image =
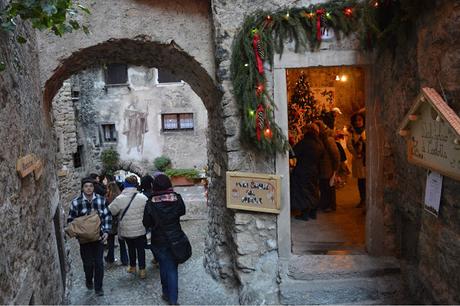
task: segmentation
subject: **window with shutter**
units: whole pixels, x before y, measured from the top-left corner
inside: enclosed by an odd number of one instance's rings
[[[126,64],[108,64],[106,70],[106,85],[121,85],[126,84],[128,83],[128,79],[127,66]]]

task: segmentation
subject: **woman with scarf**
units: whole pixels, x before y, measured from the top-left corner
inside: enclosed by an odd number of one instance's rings
[[[159,174],[154,177],[153,186],[153,194],[150,200],[146,204],[144,212],[143,223],[146,228],[151,230],[151,247],[159,263],[162,289],[162,299],[172,305],[177,304],[178,296],[178,265],[172,254],[169,242],[174,240],[177,236],[182,234],[180,222],[180,216],[185,215],[185,206],[180,194],[174,192],[169,177],[164,174]]]
[[[363,112],[359,112],[354,114],[351,118],[351,126],[349,138],[347,144],[348,149],[352,155],[352,173],[354,177],[358,179],[358,186],[360,197],[360,202],[356,207],[360,208],[365,206],[366,190],[366,144],[365,121],[365,117]]]

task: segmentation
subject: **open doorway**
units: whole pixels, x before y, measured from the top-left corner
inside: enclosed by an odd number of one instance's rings
[[[364,122],[359,134],[352,133],[351,117],[355,114],[360,114],[365,119],[365,71],[359,66],[333,66],[331,67],[317,67],[286,69],[286,77],[288,109],[288,127],[290,144],[294,147],[302,140],[310,122],[316,122],[324,136],[318,138],[322,144],[317,157],[308,157],[305,164],[316,171],[310,182],[314,181],[316,176],[320,178],[307,188],[313,203],[308,215],[294,203],[299,195],[296,189],[307,181],[297,184],[293,180],[299,181],[299,173],[292,174],[300,157],[290,158],[291,212],[291,245],[293,254],[365,254],[365,196],[363,192],[365,188],[365,170],[355,166],[358,160],[356,143],[358,139],[363,140],[359,149],[359,158],[365,167],[365,139]],[[334,145],[337,164],[331,155],[324,132],[329,134],[329,148]],[[323,168],[325,163],[333,167],[328,170]],[[358,186],[358,176],[361,187],[361,195]],[[305,193],[300,193],[300,198],[305,198]]]

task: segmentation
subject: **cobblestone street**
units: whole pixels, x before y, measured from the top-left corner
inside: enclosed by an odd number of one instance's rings
[[[115,250],[117,260],[115,264],[111,266],[105,265],[104,288],[105,295],[101,297],[96,296],[93,290],[89,290],[85,287],[84,276],[78,244],[74,239],[70,241],[72,268],[72,284],[69,294],[69,304],[157,304],[164,305],[165,303],[161,298],[161,286],[158,266],[152,264],[152,253],[146,249],[147,278],[143,280],[136,275],[127,273],[125,267],[120,265],[118,246]],[[207,222],[203,220],[182,221],[183,230],[187,233],[193,248],[193,256],[184,264],[179,266],[179,304],[200,305],[206,304],[213,305],[239,304],[237,292],[228,290],[222,285],[213,280],[211,276],[207,274],[203,265],[204,238],[207,230]]]

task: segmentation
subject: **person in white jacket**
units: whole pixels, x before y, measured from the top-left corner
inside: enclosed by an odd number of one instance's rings
[[[118,235],[124,239],[125,239],[128,246],[129,263],[128,272],[131,273],[136,273],[136,258],[138,259],[139,273],[139,277],[143,279],[146,277],[145,249],[146,237],[146,230],[142,223],[143,215],[147,199],[147,197],[137,191],[138,182],[136,176],[130,176],[125,179],[124,188],[121,194],[114,199],[108,208],[113,215],[119,218],[119,224]]]

